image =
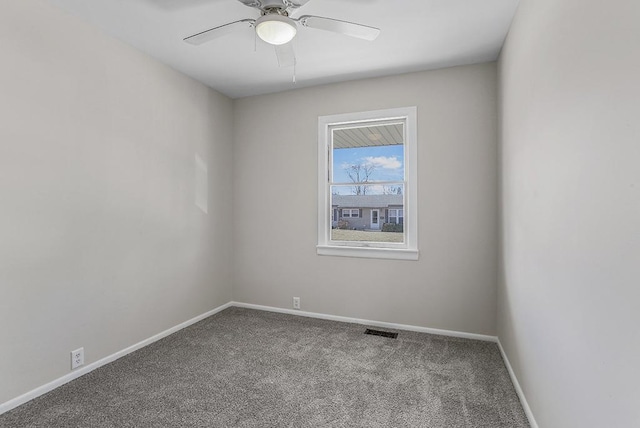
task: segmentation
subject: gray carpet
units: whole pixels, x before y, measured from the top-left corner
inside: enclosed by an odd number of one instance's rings
[[[230,308],[222,312],[86,375],[1,416],[0,427],[444,427],[520,428],[529,426],[496,344],[402,331],[396,339],[364,335],[365,326],[236,308]]]

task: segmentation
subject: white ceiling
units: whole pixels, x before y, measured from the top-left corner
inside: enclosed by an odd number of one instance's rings
[[[255,38],[253,29],[242,30],[200,46],[189,45],[182,40],[186,36],[239,19],[259,17],[258,10],[246,6],[235,0],[49,0],[54,4],[98,26],[106,32],[178,70],[233,98],[281,91],[295,88],[362,78],[387,75],[496,60],[499,53],[519,0],[312,0],[294,13],[293,17],[310,14],[355,22],[380,28],[381,33],[377,40],[370,42],[320,30],[300,28],[294,42],[297,61],[296,74],[298,83],[292,84],[293,67],[279,68],[273,47]]]

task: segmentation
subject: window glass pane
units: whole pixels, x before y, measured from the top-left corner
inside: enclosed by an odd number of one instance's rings
[[[388,222],[393,224],[397,223],[397,210],[395,209],[390,209],[389,211],[389,215]]]
[[[333,129],[332,134],[331,164],[332,178],[333,183],[359,183],[401,181],[405,181],[404,168],[404,126],[402,122],[379,125],[371,124]],[[361,185],[354,186],[356,194],[364,194],[366,187]]]
[[[354,193],[351,185],[331,185],[331,202],[332,206],[342,209],[343,215],[340,219],[332,221],[331,228],[331,241],[348,242],[380,242],[403,243],[405,239],[402,220],[396,216],[400,208],[404,203],[404,185],[399,182],[389,186],[372,184],[362,185],[362,190],[360,194]],[[386,216],[388,211],[391,218],[391,212],[395,212],[395,221],[391,222]]]

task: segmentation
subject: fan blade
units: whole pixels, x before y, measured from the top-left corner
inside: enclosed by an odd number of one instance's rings
[[[293,44],[290,42],[285,44],[279,45],[275,45],[275,50],[278,61],[280,67],[290,67],[295,65],[295,53],[293,48]]]
[[[355,23],[329,18],[307,15],[299,17],[298,21],[304,26],[310,28],[314,28],[334,32],[370,41],[375,40],[380,33],[380,29]]]
[[[262,6],[262,2],[259,0],[237,0],[247,6],[251,7],[258,8],[260,9]]]
[[[210,41],[241,29],[248,28],[252,28],[256,21],[252,19],[245,19],[230,23],[201,32],[185,38],[184,41],[194,45],[199,45]]]
[[[289,8],[293,8],[295,9],[305,5],[309,0],[284,0],[284,4]],[[245,1],[249,1],[251,0],[247,0]]]

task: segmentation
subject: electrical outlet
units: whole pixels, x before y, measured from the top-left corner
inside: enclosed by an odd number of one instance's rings
[[[293,308],[296,309],[300,309],[300,298],[298,297],[293,297]]]
[[[83,365],[84,363],[84,348],[80,348],[71,352],[71,369],[74,369]]]

